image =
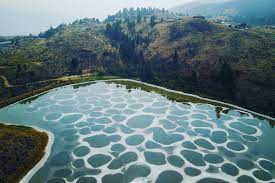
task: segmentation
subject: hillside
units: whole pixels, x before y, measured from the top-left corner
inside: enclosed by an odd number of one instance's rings
[[[66,75],[90,74],[95,75],[112,75],[130,78],[139,78],[144,81],[179,90],[230,102],[256,111],[275,116],[275,35],[275,30],[262,28],[244,29],[224,26],[212,23],[206,20],[189,17],[180,17],[164,10],[150,9],[126,10],[126,9],[100,22],[95,19],[85,19],[76,21],[68,25],[61,25],[56,28],[52,28],[38,36],[15,37],[9,48],[0,51],[0,84],[1,100],[10,96],[8,93],[12,92],[12,95],[17,95],[27,90],[24,84],[55,78]],[[35,85],[33,87],[41,87]]]
[[[205,2],[201,1],[197,1],[182,5],[172,8],[172,11],[192,15],[196,15],[201,14],[209,18],[220,19],[225,20],[232,23],[232,22],[241,23],[246,23],[250,25],[261,25],[259,26],[268,25],[275,25],[275,0],[229,0],[227,1]]]

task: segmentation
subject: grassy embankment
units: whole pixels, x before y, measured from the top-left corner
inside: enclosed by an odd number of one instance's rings
[[[0,124],[0,160],[1,164],[0,169],[0,182],[17,182],[33,168],[41,159],[44,155],[45,151],[45,147],[47,146],[48,140],[48,135],[43,132],[39,132],[30,127],[15,126]]]

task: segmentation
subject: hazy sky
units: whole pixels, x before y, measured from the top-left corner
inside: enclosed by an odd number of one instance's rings
[[[104,19],[108,14],[112,14],[121,9],[127,7],[148,7],[148,6],[168,9],[169,8],[181,4],[192,1],[193,0],[0,0],[0,35],[18,35],[27,34],[31,33],[36,34],[47,29],[51,26],[56,26],[62,23],[66,23],[71,22],[77,19],[88,17],[89,18],[95,17],[97,18]]]

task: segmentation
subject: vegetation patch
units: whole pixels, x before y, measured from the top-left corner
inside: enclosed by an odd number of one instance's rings
[[[0,182],[19,182],[23,177],[25,175],[40,161],[44,154],[45,148],[48,142],[48,135],[44,132],[39,132],[30,127],[16,126],[12,126],[0,124],[0,160],[1,164],[0,169]]]

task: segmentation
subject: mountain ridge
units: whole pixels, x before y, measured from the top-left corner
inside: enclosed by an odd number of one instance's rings
[[[209,18],[214,18],[212,19],[218,18],[221,16],[225,16],[225,20],[232,23],[236,22],[237,23],[246,23],[250,25],[258,26],[269,25],[275,25],[275,2],[272,0],[230,0],[232,1],[216,2],[189,2],[191,3],[181,5],[171,8],[171,11],[192,15],[201,14]]]

